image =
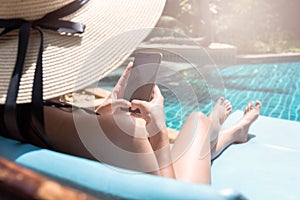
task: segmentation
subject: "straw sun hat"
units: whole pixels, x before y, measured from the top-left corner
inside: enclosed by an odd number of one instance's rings
[[[43,34],[42,70],[43,74],[43,98],[47,99],[59,96],[87,86],[103,77],[121,64],[150,32],[157,22],[162,12],[166,0],[69,0],[0,0],[0,103],[4,105],[17,58],[18,50],[26,53],[24,62],[24,66],[18,92],[17,103],[30,103],[31,99],[34,75]],[[30,26],[30,35],[27,50],[17,45],[20,43],[20,34],[25,38],[24,33],[20,33],[22,27],[22,23],[30,22],[38,28]],[[47,17],[51,20],[37,21],[47,14],[57,10],[74,2],[82,5],[78,8],[64,12],[60,12],[61,16]],[[19,25],[8,30],[11,24],[19,24]],[[13,19],[19,19],[15,21],[8,21]],[[67,27],[59,23],[67,24]],[[1,32],[5,29],[5,33]]]

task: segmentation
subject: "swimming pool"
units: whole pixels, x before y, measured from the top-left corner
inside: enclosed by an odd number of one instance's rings
[[[186,90],[180,92],[174,93],[168,85],[161,84],[160,87],[165,99],[165,110],[167,126],[174,129],[179,130],[189,113],[193,111],[200,111],[208,114],[212,107],[217,96],[224,96],[231,101],[233,108],[233,112],[237,110],[243,110],[246,105],[252,100],[260,100],[263,106],[261,110],[261,115],[290,120],[300,121],[300,61],[293,63],[261,64],[247,64],[230,66],[217,69],[208,67],[206,70],[201,71],[202,77],[197,73],[194,68],[182,70],[178,73],[170,77],[167,81],[165,77],[165,82],[176,83],[176,87],[180,88],[180,81],[187,82],[191,85],[192,91]],[[99,82],[99,86],[110,90],[118,78],[118,76],[113,74]],[[211,80],[220,75],[224,84],[213,84],[207,85],[207,80]],[[191,98],[191,92],[197,97],[197,105]],[[184,97],[179,100],[178,96]],[[176,81],[177,77],[179,81]]]

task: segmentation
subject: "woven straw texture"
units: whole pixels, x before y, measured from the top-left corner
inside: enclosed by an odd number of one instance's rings
[[[162,12],[165,2],[164,0],[91,0],[84,7],[63,19],[85,24],[86,28],[84,33],[80,35],[61,35],[55,32],[44,30],[43,77],[44,99],[56,97],[85,87],[102,78],[121,64],[150,32],[157,22]],[[73,1],[67,0],[0,0],[0,19],[21,18],[29,20],[38,19],[50,12],[51,12]],[[18,46],[18,30],[15,30],[5,35],[0,37],[0,104],[4,104],[13,68],[15,64]],[[32,29],[25,62],[25,67],[22,77],[17,102],[20,103],[26,103],[31,102],[31,97],[33,77],[40,41],[40,35]]]

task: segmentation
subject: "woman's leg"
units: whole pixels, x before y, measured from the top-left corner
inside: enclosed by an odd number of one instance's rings
[[[257,101],[254,106],[254,102],[249,103],[244,110],[244,116],[235,124],[229,127],[225,128],[221,130],[219,135],[211,144],[212,147],[211,152],[211,158],[213,159],[220,155],[220,154],[225,148],[234,143],[242,143],[247,142],[248,138],[248,133],[250,125],[258,118],[261,106],[261,102]]]
[[[178,137],[175,141],[172,151],[173,164],[175,172],[176,178],[181,180],[206,184],[210,184],[211,180],[211,147],[210,145],[211,137],[216,137],[220,130],[222,124],[231,111],[231,106],[229,101],[220,98],[214,108],[209,118],[202,113],[192,113],[188,118],[182,128]]]

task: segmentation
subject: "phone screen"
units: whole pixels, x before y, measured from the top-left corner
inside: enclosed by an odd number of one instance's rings
[[[158,71],[162,56],[160,53],[144,52],[140,52],[135,54],[135,58],[134,60],[133,67],[129,76],[125,90],[124,97],[125,100],[131,101],[134,99],[142,100],[146,101],[150,101],[154,85],[155,85],[156,76]]]

